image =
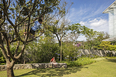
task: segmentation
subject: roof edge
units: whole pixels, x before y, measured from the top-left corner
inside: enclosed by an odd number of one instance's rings
[[[102,12],[103,13],[108,13],[107,9],[108,10],[110,8],[112,8],[110,7],[114,4],[116,4],[116,0],[111,4],[111,5]]]

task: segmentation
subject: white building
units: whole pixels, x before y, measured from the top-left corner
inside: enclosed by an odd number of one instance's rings
[[[109,15],[109,32],[110,38],[102,41],[116,41],[115,37],[116,39],[116,0],[108,7],[108,8],[103,11],[103,13],[108,13]]]

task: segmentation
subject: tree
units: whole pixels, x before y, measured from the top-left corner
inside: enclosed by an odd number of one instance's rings
[[[45,28],[46,29],[53,33],[56,37],[58,41],[59,45],[60,49],[61,47],[60,54],[60,61],[62,61],[62,39],[66,34],[69,23],[65,18],[66,14],[67,14],[68,10],[66,10],[66,4],[68,3],[64,2],[64,3],[61,7],[60,5],[59,11],[55,12],[55,16],[57,17],[55,17],[50,20],[49,21],[51,22],[46,22],[45,25],[46,25]],[[49,17],[48,16],[48,18],[49,18]]]
[[[88,44],[88,48],[91,49],[93,49],[93,45],[95,47],[99,46],[102,41],[103,40],[109,37],[109,35],[107,33],[94,31],[93,29],[90,29],[84,26],[82,26],[81,28],[81,32],[84,36],[85,34],[85,36],[87,40],[86,44]]]
[[[81,29],[82,31],[81,32],[84,36],[85,34],[85,36],[87,40],[87,42],[89,49],[93,48],[94,43],[94,39],[98,37],[97,36],[98,32],[93,30],[94,29],[90,29],[84,26],[82,26]]]
[[[72,42],[76,42],[81,33],[81,25],[78,23],[70,25],[69,25],[67,30],[68,32],[69,33],[65,36],[64,40],[66,41],[70,41],[69,40]]]
[[[34,40],[38,37],[42,35],[41,34],[33,38],[29,39],[29,33],[28,33],[30,28],[33,24],[34,22],[32,21],[36,20],[40,17],[44,17],[44,15],[54,11],[55,10],[59,10],[57,9],[60,2],[60,0],[27,0],[29,1],[25,0],[12,0],[14,1],[8,0],[0,0],[0,15],[1,17],[2,15],[2,19],[0,16],[0,43],[0,47],[5,58],[7,67],[7,77],[14,77],[13,67],[16,61],[23,55],[26,45],[30,42]],[[11,45],[12,47],[14,42],[16,42],[17,43],[16,50],[12,52],[11,51]],[[5,25],[5,23],[9,24],[11,25],[7,26],[11,31],[9,32],[8,33]],[[23,35],[24,32],[27,32],[26,36]],[[21,46],[21,50],[19,53],[18,51]],[[25,27],[26,27],[27,27],[26,29]],[[24,31],[24,27],[25,29]]]
[[[97,36],[94,40],[94,45],[97,46],[101,44],[102,40],[109,38],[109,37],[108,33],[102,32],[98,32]]]

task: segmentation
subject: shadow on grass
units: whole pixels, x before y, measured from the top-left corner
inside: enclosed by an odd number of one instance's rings
[[[107,59],[107,61],[111,62],[115,62],[116,64],[116,59]]]
[[[67,68],[52,68],[40,69],[36,69],[34,70],[21,75],[15,77],[20,77],[25,76],[34,75],[38,77],[38,76],[41,77],[46,77],[47,76],[48,77],[55,76],[59,77],[57,76],[61,77],[61,76],[73,73],[75,73],[82,70],[80,69],[84,67],[69,67]],[[88,68],[88,67],[87,66],[87,68]]]

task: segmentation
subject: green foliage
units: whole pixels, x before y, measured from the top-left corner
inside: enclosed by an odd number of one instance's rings
[[[109,46],[111,43],[112,42],[106,41],[102,41],[100,45],[100,47],[101,47],[105,50],[107,50]]]
[[[19,4],[22,6],[24,3],[25,5],[26,0],[19,0]]]
[[[69,25],[68,29],[72,31],[72,33],[80,33],[81,31],[81,29],[79,28],[83,27],[78,23],[76,24]]]
[[[4,65],[6,61],[3,55],[2,56],[2,52],[0,48],[0,65]]]
[[[110,51],[115,50],[116,50],[116,45],[111,45],[111,42],[109,41],[102,41],[102,43],[100,45],[101,48],[105,50],[112,50]]]
[[[20,0],[15,2],[20,5],[15,5],[17,4],[13,3],[13,7],[15,7],[16,11],[19,12],[20,7],[22,10],[21,14],[23,14],[25,16],[29,14],[30,12],[31,9],[32,11],[32,8],[35,13],[33,13],[33,16],[36,17],[37,15],[40,16],[48,13],[52,13],[58,6],[56,5],[59,5],[60,1],[58,0],[41,0],[41,3],[39,0],[31,1],[33,0],[28,1],[24,0]],[[34,3],[34,2],[35,2],[36,3]],[[34,8],[33,6],[34,5]],[[57,10],[58,10],[58,9],[57,8]]]
[[[33,45],[32,42],[26,49],[26,51],[29,53],[25,55],[30,59],[29,62],[31,62],[35,63],[36,61],[36,63],[41,62],[50,62],[50,59],[53,57],[57,58],[55,59],[58,60],[57,57],[59,56],[55,53],[59,53],[58,50],[59,52],[59,48],[57,44],[55,44],[51,39],[50,41],[50,37],[42,38],[43,37],[40,38],[38,43],[34,42],[33,41]]]
[[[100,46],[99,45],[101,44],[102,40],[106,39],[110,36],[106,33],[102,32],[95,32],[95,35],[94,36],[90,36],[90,37],[89,39],[89,35],[87,40],[88,41],[84,42],[85,49],[101,49],[99,50],[104,49]],[[93,31],[93,33],[94,33],[94,32]]]
[[[0,58],[0,65],[4,65],[5,63],[6,62],[4,57],[2,55]]]
[[[63,63],[67,63],[67,66],[72,66],[70,67],[75,66],[80,66],[90,64],[94,62],[96,62],[90,58],[84,57],[83,58],[79,58],[75,61],[63,61]]]
[[[103,50],[107,50],[114,51],[112,50],[116,51],[116,45],[112,45],[112,42],[108,41],[102,41],[100,45],[96,46],[94,46],[94,49]]]
[[[71,43],[67,43],[63,44],[63,48],[62,46],[63,50],[63,56],[66,61],[71,61],[76,59],[78,54],[79,54],[78,49],[79,48],[75,46]]]

